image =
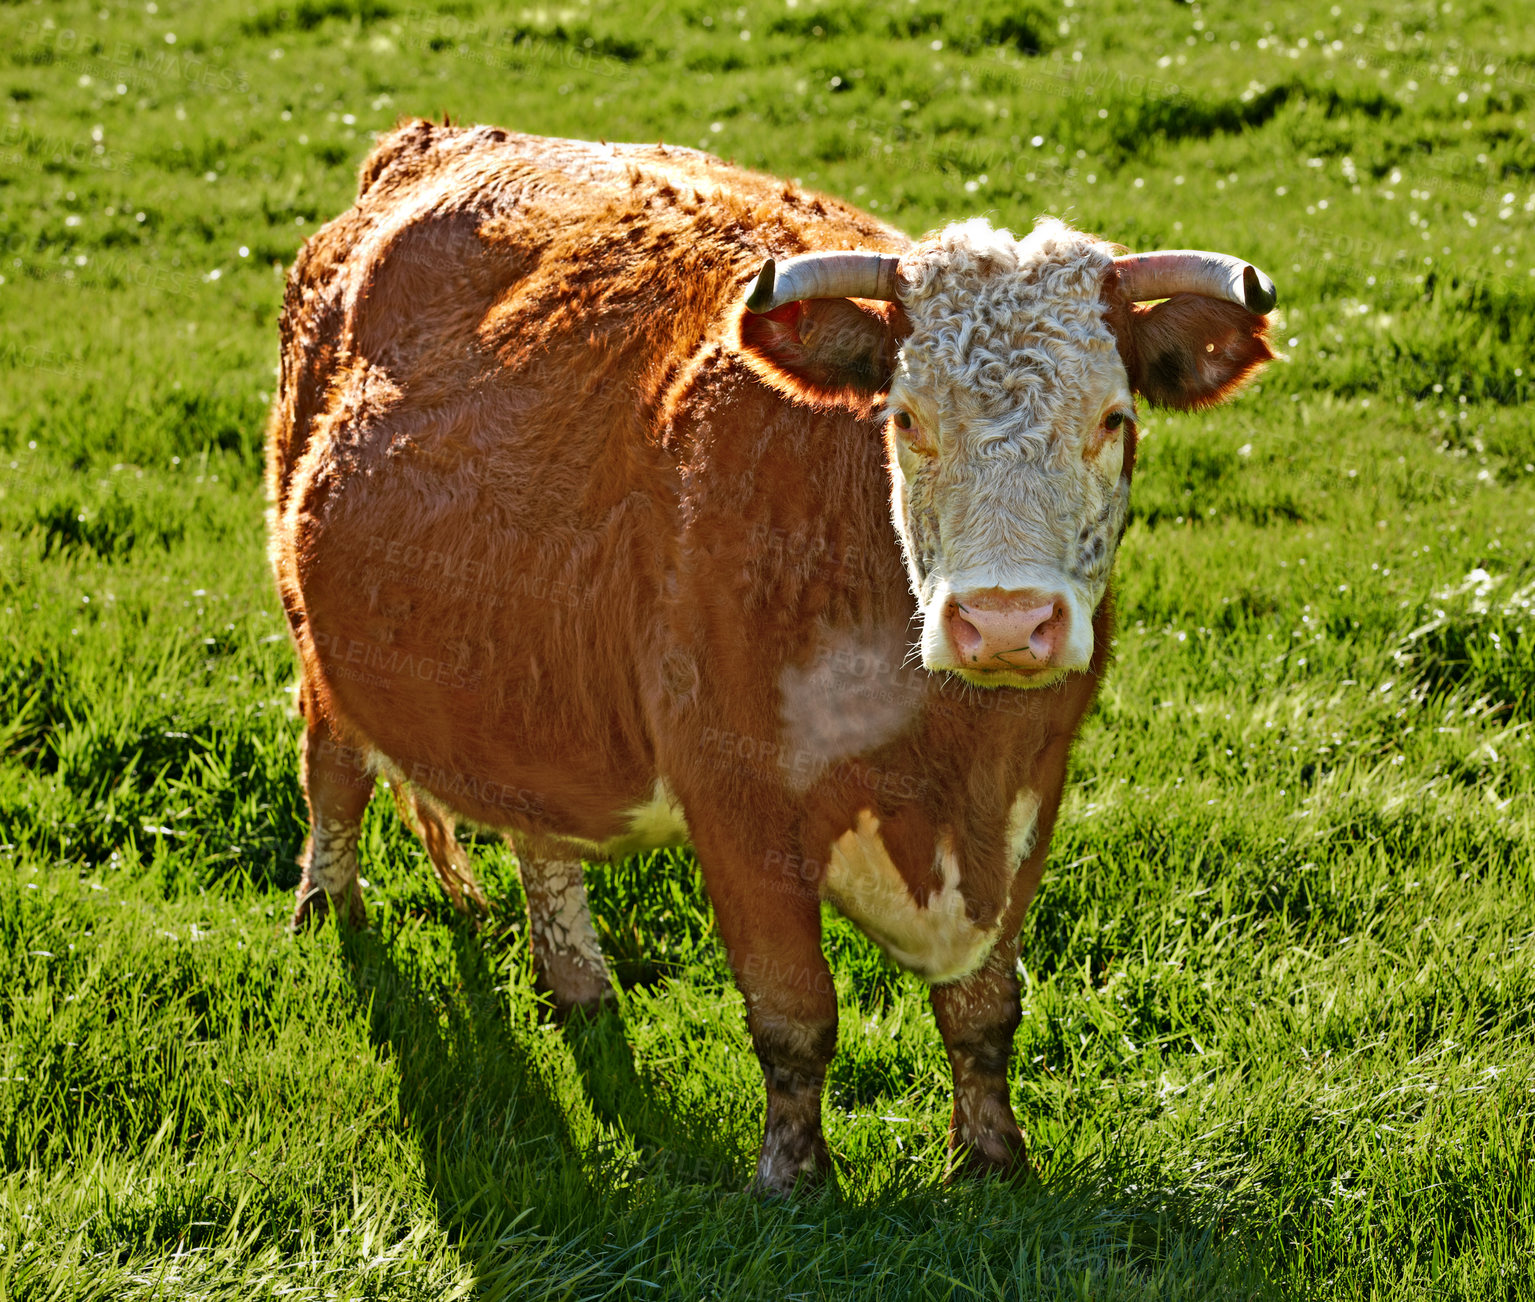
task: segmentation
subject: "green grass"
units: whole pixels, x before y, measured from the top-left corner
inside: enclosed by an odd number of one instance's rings
[[[1535,838],[1530,723],[1535,717],[1535,41],[1515,4],[1249,5],[778,3],[735,10],[637,0],[539,11],[353,0],[0,5],[0,1102],[0,1296],[7,1298],[528,1297],[1535,1298]],[[841,1196],[783,1206],[743,1197],[762,1118],[761,1082],[691,859],[667,854],[594,873],[594,910],[626,987],[621,1018],[560,1032],[532,995],[514,865],[496,843],[475,847],[496,915],[479,936],[454,919],[386,801],[369,811],[364,851],[372,931],[285,936],[302,825],[288,644],[264,560],[260,436],[273,381],[282,274],[304,237],[348,204],[371,134],[412,112],[543,132],[694,144],[852,198],[914,233],[981,211],[1020,230],[1047,211],[1135,247],[1208,246],[1251,257],[1280,284],[1286,362],[1227,410],[1151,420],[1119,568],[1119,660],[1080,742],[1044,888],[1024,927],[1025,1002],[1013,1091],[1043,1182],[1020,1188],[940,1183],[949,1081],[923,992],[842,921],[828,923],[843,1017],[826,1110]]]

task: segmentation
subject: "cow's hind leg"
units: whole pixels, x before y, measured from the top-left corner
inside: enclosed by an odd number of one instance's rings
[[[517,856],[528,909],[530,938],[538,987],[552,996],[561,1017],[576,1009],[594,1009],[612,997],[611,977],[592,924],[579,851],[557,839],[511,833],[508,838]]]
[[[467,855],[455,838],[456,819],[406,782],[391,780],[391,787],[400,816],[422,841],[443,889],[456,911],[462,914],[474,912],[483,916],[488,910],[487,902],[478,884]]]
[[[361,929],[367,921],[358,879],[357,852],[361,821],[374,787],[374,779],[361,750],[338,740],[328,724],[312,706],[304,710],[308,724],[302,747],[302,774],[310,815],[310,831],[300,861],[302,871],[292,923],[294,930],[321,919],[332,909],[352,927]]]
[[[950,1154],[949,1173],[1016,1175],[1029,1170],[1024,1139],[1011,1108],[1008,1075],[1014,1036],[1021,1017],[1020,990],[1015,968],[1016,942],[1001,941],[981,969],[965,979],[931,987],[930,998],[953,1072],[954,1101],[949,1140]]]

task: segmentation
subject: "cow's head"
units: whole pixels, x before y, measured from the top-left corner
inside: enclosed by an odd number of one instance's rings
[[[1228,256],[1179,251],[1117,257],[1113,246],[1054,221],[1044,221],[1022,240],[979,219],[949,227],[903,254],[813,253],[763,267],[742,319],[741,342],[763,371],[800,397],[884,402],[894,516],[922,616],[922,664],[986,686],[1044,686],[1089,665],[1093,652],[1093,615],[1106,589],[1125,521],[1137,439],[1136,398],[1185,410],[1219,402],[1272,355],[1265,336],[1274,288],[1260,272]]]

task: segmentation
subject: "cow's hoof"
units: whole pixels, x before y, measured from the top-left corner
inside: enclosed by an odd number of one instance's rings
[[[290,932],[296,934],[321,925],[331,913],[335,912],[339,922],[353,930],[360,931],[366,928],[366,911],[359,885],[353,883],[346,895],[337,900],[328,895],[324,889],[317,887],[301,888],[289,926]]]
[[[574,1000],[562,999],[559,994],[540,984],[539,991],[549,999],[553,1007],[554,1020],[559,1024],[576,1026],[596,1021],[605,1011],[616,1007],[616,997],[611,987],[605,987],[596,994]]]
[[[952,1135],[944,1178],[946,1183],[959,1179],[986,1178],[1017,1182],[1032,1178],[1034,1174],[1021,1133],[1008,1134],[994,1133],[963,1139]]]
[[[809,1135],[795,1134],[770,1135],[765,1138],[750,1191],[754,1196],[771,1199],[835,1194],[837,1190],[835,1169],[822,1134]]]
[[[330,904],[328,895],[321,888],[312,888],[305,890],[301,888],[289,926],[290,932],[297,934],[322,924],[330,913]]]
[[[571,953],[558,952],[553,955],[535,957],[535,989],[552,1002],[557,1020],[563,1022],[574,1016],[594,1016],[616,999],[606,963]]]
[[[793,1199],[797,1201],[837,1196],[838,1187],[834,1172],[829,1169],[804,1170],[788,1178],[764,1177],[759,1166],[759,1171],[748,1187],[748,1195],[766,1201],[775,1201]]]

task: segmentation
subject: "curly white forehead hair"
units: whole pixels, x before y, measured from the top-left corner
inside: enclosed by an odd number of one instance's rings
[[[892,512],[922,615],[924,664],[945,664],[946,628],[956,605],[976,620],[975,600],[1023,592],[1034,607],[1054,607],[1069,633],[1056,652],[1084,665],[1092,649],[1092,614],[1103,595],[1129,503],[1121,440],[1097,437],[1106,409],[1133,413],[1133,399],[1114,335],[1106,319],[1105,280],[1113,266],[1113,246],[1051,219],[1021,238],[978,218],[947,227],[901,258],[899,295],[911,328],[900,347],[889,400],[901,433],[891,438]]]
[[[1035,434],[1042,448],[1050,409],[1076,396],[1074,379],[1085,357],[1112,366],[1117,344],[1104,319],[1103,283],[1116,249],[1055,219],[1043,219],[1022,239],[979,218],[948,226],[902,257],[899,295],[913,328],[903,343],[900,388],[933,400],[940,428],[959,420],[986,425],[982,438],[1012,442]]]

